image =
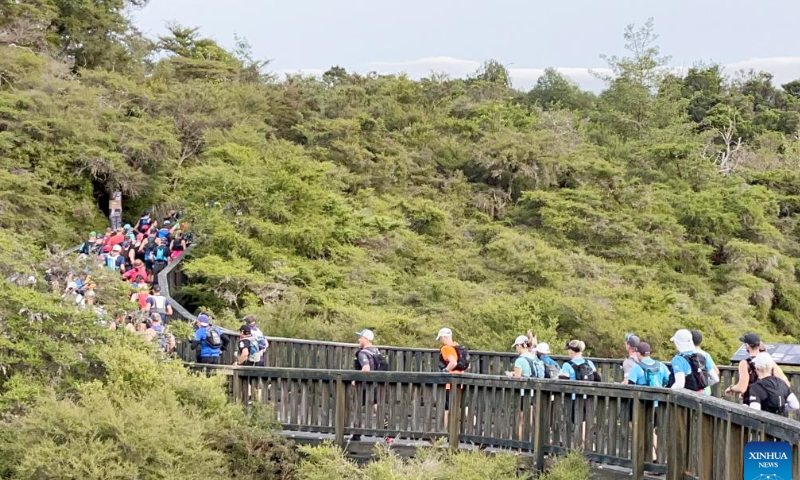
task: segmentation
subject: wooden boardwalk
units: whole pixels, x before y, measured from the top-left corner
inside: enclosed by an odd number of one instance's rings
[[[500,352],[471,352],[472,368],[469,374],[456,375],[435,373],[438,350],[381,346],[391,366],[392,372],[360,372],[351,370],[356,345],[296,339],[271,338],[266,367],[203,366],[192,363],[195,355],[185,343],[179,346],[179,355],[194,369],[227,375],[232,401],[244,403],[257,402],[273,405],[277,421],[284,430],[309,435],[329,435],[342,446],[350,435],[401,438],[401,442],[445,440],[450,448],[475,447],[511,451],[530,457],[535,468],[543,468],[546,455],[560,455],[572,449],[581,449],[586,457],[601,464],[626,468],[637,479],[654,474],[672,480],[696,479],[741,480],[743,473],[743,448],[748,441],[788,441],[793,448],[793,476],[800,478],[800,421],[755,411],[730,401],[689,392],[605,383],[507,378],[499,375],[512,367],[515,354]],[[622,378],[621,359],[592,359],[606,382],[618,381]],[[181,284],[177,261],[160,273],[159,280],[167,296]],[[735,367],[721,367],[723,380],[714,390],[716,395],[735,380]],[[195,318],[174,300],[175,316],[190,320]],[[800,391],[800,374],[788,372],[796,391]],[[233,363],[233,347],[222,356],[225,364]]]
[[[787,441],[793,446],[795,475],[800,475],[800,422],[756,411],[727,401],[688,392],[610,384],[506,378],[472,374],[454,375],[437,373],[332,371],[290,368],[203,366],[192,364],[193,368],[227,374],[233,402],[258,402],[273,405],[278,422],[284,430],[329,435],[342,446],[352,434],[418,440],[444,440],[452,449],[471,445],[529,455],[535,468],[543,467],[545,455],[559,455],[576,448],[596,462],[630,469],[636,478],[659,473],[670,479],[742,479],[743,446],[749,441]]]

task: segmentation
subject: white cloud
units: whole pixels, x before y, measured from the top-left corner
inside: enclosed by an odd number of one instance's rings
[[[473,73],[480,68],[482,62],[448,56],[432,56],[405,61],[378,61],[367,63],[364,68],[347,69],[365,73],[372,71],[382,74],[404,73],[416,79],[428,76],[432,73],[445,73],[455,78],[463,78]],[[757,57],[722,65],[726,74],[733,75],[738,71],[752,69],[768,71],[774,74],[776,85],[800,78],[800,56],[788,56],[786,57]],[[592,72],[607,74],[611,72],[609,68],[603,67],[555,67],[556,70],[574,81],[584,89],[598,91],[604,87],[603,82],[595,77]],[[530,89],[544,72],[545,68],[534,68],[512,67],[509,71],[514,87],[524,90]],[[278,75],[297,74],[320,76],[327,69],[306,68],[277,70]],[[689,69],[684,66],[675,66],[670,69],[678,74],[684,74]]]

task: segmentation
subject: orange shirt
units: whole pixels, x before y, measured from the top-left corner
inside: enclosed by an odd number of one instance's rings
[[[440,349],[440,353],[446,364],[448,364],[451,362],[458,362],[458,354],[455,345],[451,346],[443,345]],[[452,370],[448,373],[455,374],[460,374],[464,372],[462,371]],[[451,384],[447,383],[445,387],[447,391],[451,389]]]
[[[458,362],[458,354],[455,345],[451,346],[443,345],[440,349],[440,354],[444,360],[445,364],[449,364],[451,362]],[[462,373],[464,372],[454,370],[449,373]]]

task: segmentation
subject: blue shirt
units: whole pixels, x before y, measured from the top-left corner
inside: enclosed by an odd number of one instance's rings
[[[575,371],[572,366],[568,361],[565,361],[561,368],[560,374],[564,376],[568,376],[568,380],[576,380],[576,375]],[[592,371],[596,371],[595,365],[589,360],[584,359],[583,357],[578,357],[570,361],[576,365],[580,365],[584,363],[588,363]]]
[[[672,368],[674,374],[682,373],[686,376],[690,375],[692,371],[691,367],[688,361],[685,357],[694,354],[694,349],[689,351],[681,352],[681,353],[672,358]],[[706,364],[706,368],[709,372],[713,369],[715,364],[708,354],[705,354]],[[706,394],[710,395],[710,387],[707,387],[702,391]]]
[[[532,371],[530,361],[526,359],[526,357],[532,359],[530,360],[538,361],[538,358],[534,354],[530,353],[524,353],[515,360],[514,367],[521,369],[522,377],[525,378],[532,376]]]
[[[635,385],[648,386],[646,373],[642,367],[641,364],[648,366],[653,366],[656,362],[653,358],[646,358],[639,364],[635,364],[629,372],[628,381]],[[657,387],[665,387],[669,381],[670,371],[664,363],[659,362],[660,366],[659,370],[654,380]]]
[[[221,353],[221,349],[211,347],[205,340],[207,336],[206,327],[201,327],[196,330],[195,335],[195,340],[199,343],[201,347],[200,352],[200,357],[219,357]],[[222,336],[222,330],[218,327],[210,327],[216,329],[218,333]]]

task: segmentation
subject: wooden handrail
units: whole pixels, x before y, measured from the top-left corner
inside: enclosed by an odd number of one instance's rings
[[[362,372],[350,370],[207,366],[190,364],[191,368],[223,372],[230,378],[232,397],[237,402],[262,402],[274,405],[277,420],[284,429],[331,434],[339,444],[344,444],[347,435],[356,434],[436,440],[445,437],[453,448],[467,444],[475,444],[530,453],[539,469],[545,454],[560,454],[575,448],[581,448],[589,459],[632,469],[635,478],[641,478],[644,472],[666,474],[669,479],[697,478],[712,479],[742,478],[743,445],[750,440],[787,441],[793,446],[795,475],[800,471],[800,422],[754,410],[715,398],[684,391],[589,382],[535,380],[471,374],[453,375],[438,373],[395,372]]]

